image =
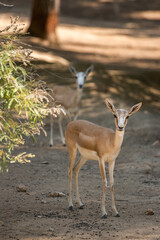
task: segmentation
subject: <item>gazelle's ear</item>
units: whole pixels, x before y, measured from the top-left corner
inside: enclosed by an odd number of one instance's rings
[[[69,67],[70,72],[74,75],[78,74],[77,73],[76,69],[71,65]]]
[[[105,99],[106,106],[107,106],[110,111],[114,114],[116,110],[113,104],[114,103],[112,103],[107,99]]]
[[[130,116],[138,111],[142,105],[142,102],[139,103],[130,108],[128,116],[129,115]]]
[[[90,67],[89,66],[85,72],[86,76],[92,72],[94,68],[94,66],[92,64]]]

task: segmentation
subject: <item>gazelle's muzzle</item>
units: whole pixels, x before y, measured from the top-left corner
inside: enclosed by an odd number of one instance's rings
[[[124,129],[124,127],[119,127],[118,125],[118,131],[123,131]]]
[[[80,83],[79,88],[82,89],[83,87],[82,83],[81,85]]]
[[[121,116],[118,120],[117,127],[119,131],[123,131],[125,126],[124,118]]]

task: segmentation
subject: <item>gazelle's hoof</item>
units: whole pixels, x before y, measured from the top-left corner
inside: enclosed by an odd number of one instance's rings
[[[101,217],[104,219],[106,219],[108,217],[107,214],[105,214]]]
[[[69,206],[69,210],[73,211],[73,206],[71,206],[73,205]]]
[[[51,144],[48,146],[52,147],[54,145]]]
[[[63,143],[63,146],[66,147],[66,143]]]
[[[120,217],[120,214],[118,212],[115,217]]]
[[[79,209],[84,209],[84,204],[80,206]]]

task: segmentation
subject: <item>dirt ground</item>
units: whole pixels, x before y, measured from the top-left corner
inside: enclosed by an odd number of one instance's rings
[[[113,17],[111,1],[71,1],[62,1],[62,11],[58,31],[59,45],[52,48],[44,41],[34,38],[28,37],[26,42],[31,44],[34,50],[33,55],[38,58],[35,62],[40,78],[50,84],[65,84],[75,87],[75,81],[68,70],[70,62],[79,70],[85,70],[90,64],[94,64],[94,71],[85,84],[81,110],[79,119],[86,119],[102,126],[114,128],[113,117],[105,106],[104,101],[106,97],[110,98],[117,107],[128,108],[140,101],[144,102],[141,110],[129,119],[121,152],[116,161],[115,172],[115,192],[116,204],[121,217],[116,219],[112,214],[110,192],[107,188],[106,209],[108,213],[108,219],[101,219],[101,208],[102,186],[99,168],[97,161],[89,161],[84,165],[79,174],[80,194],[85,206],[83,210],[76,205],[74,195],[74,211],[68,211],[68,155],[66,147],[62,147],[57,124],[54,125],[54,147],[49,147],[49,122],[47,118],[45,129],[48,134],[47,138],[42,134],[37,137],[37,144],[33,143],[30,139],[26,139],[25,145],[16,151],[22,151],[31,152],[37,156],[28,164],[23,165],[15,164],[9,165],[9,172],[0,174],[0,240],[17,239],[15,240],[87,239],[122,240],[127,239],[142,240],[160,240],[160,123],[160,59],[160,14],[159,1],[154,0],[151,7],[149,0],[143,1],[121,1],[121,15],[118,19]],[[14,0],[15,7],[9,8],[0,7],[0,28],[9,23],[9,15],[15,16],[20,15],[21,22],[26,23],[26,30],[29,23],[31,1]],[[27,192],[18,192],[16,188],[19,184],[25,184]],[[61,192],[66,194],[62,197],[51,197],[49,193]],[[107,177],[108,179],[108,171],[106,165]],[[5,3],[11,4],[12,0]],[[64,121],[64,129],[67,122]]]

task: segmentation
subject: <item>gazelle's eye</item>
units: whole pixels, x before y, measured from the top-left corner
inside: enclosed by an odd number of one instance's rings
[[[130,117],[128,116],[125,118],[128,119]]]
[[[118,118],[117,117],[114,113],[114,118]]]

